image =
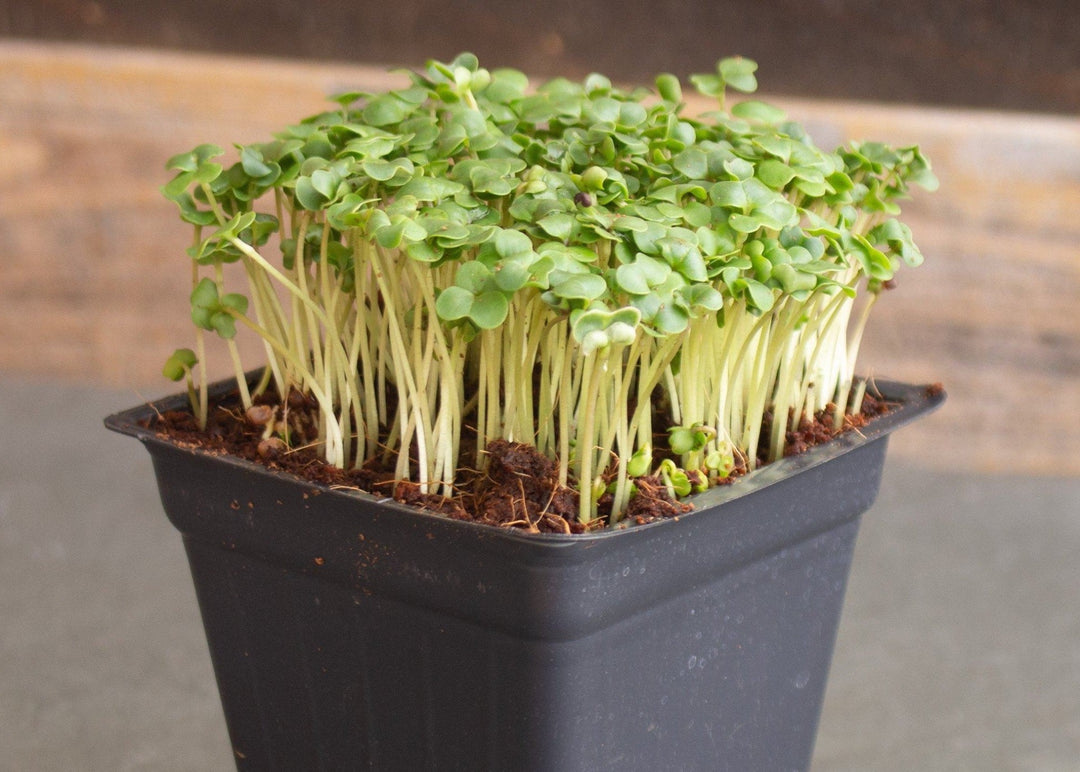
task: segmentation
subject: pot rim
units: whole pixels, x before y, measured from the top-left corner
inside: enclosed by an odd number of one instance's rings
[[[477,531],[488,536],[500,534],[501,538],[532,543],[546,542],[554,546],[604,541],[693,519],[705,510],[711,510],[819,466],[877,440],[883,439],[893,432],[938,409],[948,396],[938,384],[915,384],[875,378],[869,386],[873,393],[896,405],[888,412],[875,418],[857,430],[848,430],[829,441],[760,467],[728,485],[720,485],[681,499],[695,507],[685,514],[639,525],[616,526],[580,534],[532,533],[518,529],[462,520],[454,520],[429,510],[400,503],[388,496],[379,496],[358,488],[333,487],[318,483],[238,457],[193,446],[180,445],[162,433],[144,425],[146,420],[156,413],[187,408],[187,395],[181,392],[109,415],[104,422],[107,429],[138,439],[145,444],[169,447],[177,452],[210,458],[231,466],[301,483],[323,493],[385,506],[398,512],[431,519],[443,524]],[[214,383],[209,390],[210,397],[221,396],[233,388],[235,381],[231,378]]]

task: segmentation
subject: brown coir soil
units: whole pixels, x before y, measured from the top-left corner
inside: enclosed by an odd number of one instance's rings
[[[460,470],[453,497],[424,492],[413,482],[393,479],[394,459],[372,458],[359,469],[343,470],[326,464],[306,441],[315,436],[312,407],[301,395],[289,396],[290,431],[297,447],[288,450],[279,439],[262,440],[266,418],[276,407],[268,396],[245,414],[234,395],[211,407],[207,430],[200,431],[190,411],[171,411],[157,414],[149,426],[180,444],[244,458],[316,483],[338,488],[359,489],[454,518],[539,533],[580,533],[604,526],[612,502],[608,494],[598,501],[598,519],[589,525],[578,522],[577,492],[559,484],[556,464],[528,445],[500,440],[490,443],[484,452],[487,461],[483,473],[470,468]],[[638,524],[681,515],[693,508],[689,504],[671,499],[658,476],[636,478],[636,495],[631,499],[624,522]],[[787,431],[785,455],[794,455],[835,437],[831,415],[824,413],[804,422],[797,432]],[[847,416],[842,431],[857,430],[875,417],[890,411],[890,404],[866,394],[861,414]],[[743,463],[723,483],[732,483],[747,471]],[[767,415],[761,436],[768,437],[772,417]],[[667,434],[659,432],[658,441]],[[662,458],[663,449],[655,451]]]

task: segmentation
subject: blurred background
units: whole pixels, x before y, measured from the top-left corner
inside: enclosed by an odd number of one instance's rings
[[[526,2],[349,2],[345,0],[194,2],[95,0],[0,1],[0,428],[0,735],[0,769],[202,769],[229,766],[227,743],[180,546],[159,513],[148,464],[137,448],[99,428],[102,415],[172,390],[159,374],[164,357],[189,340],[184,249],[191,235],[159,193],[166,158],[201,142],[250,142],[323,107],[325,94],[400,82],[389,70],[472,50],[486,67],[514,66],[538,78],[603,72],[622,84],[649,84],[656,72],[708,72],[722,55],[756,58],[761,93],[804,124],[822,147],[860,138],[922,145],[942,183],[939,192],[910,201],[903,214],[928,260],[877,305],[863,348],[863,370],[876,376],[945,384],[951,398],[943,411],[895,437],[881,502],[863,526],[815,760],[817,769],[1080,769],[1080,374],[1080,26],[1072,0],[870,2],[866,0]]]
[[[117,0],[46,0],[0,4],[0,100],[0,235],[5,279],[0,287],[0,369],[128,388],[160,389],[159,366],[177,345],[187,345],[183,255],[189,234],[156,188],[168,179],[163,161],[197,143],[259,142],[283,125],[323,108],[328,92],[382,86],[394,80],[387,70],[473,50],[487,67],[515,66],[538,78],[600,71],[625,84],[649,84],[656,72],[709,72],[721,56],[738,53],[759,60],[761,92],[806,124],[819,146],[831,146],[853,138],[923,145],[943,183],[938,194],[916,197],[905,210],[928,264],[899,276],[900,289],[877,306],[863,354],[866,372],[910,380],[944,381],[952,394],[950,408],[916,436],[898,440],[902,451],[985,472],[1080,473],[1080,431],[1059,431],[1080,400],[1080,277],[1076,259],[1080,233],[1080,31],[1067,2],[882,3],[827,0],[808,2],[630,2],[356,3],[343,0],[212,3],[121,2]]]

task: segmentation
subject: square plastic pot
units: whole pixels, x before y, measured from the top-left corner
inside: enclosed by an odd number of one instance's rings
[[[876,498],[889,433],[938,406],[945,396],[914,385],[877,384],[900,407],[864,429],[758,470],[735,484],[694,496],[695,511],[675,520],[579,536],[532,535],[446,519],[357,491],[331,490],[243,461],[176,445],[143,426],[155,410],[148,405],[111,416],[106,426],[141,439],[151,454],[165,512],[183,536],[238,768],[261,770],[338,769],[419,770],[795,770],[809,766],[859,520]],[[157,404],[157,409],[181,407],[183,396]]]

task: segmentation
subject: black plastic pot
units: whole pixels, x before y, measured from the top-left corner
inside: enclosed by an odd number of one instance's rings
[[[882,392],[904,405],[863,430],[762,469],[733,485],[695,496],[695,511],[676,520],[581,536],[540,536],[452,521],[362,493],[323,488],[242,461],[177,446],[139,425],[154,409],[144,406],[108,418],[107,427],[142,439],[152,455],[165,511],[184,537],[238,768],[259,770],[342,769],[417,770],[793,770],[809,765],[859,519],[876,497],[889,432],[938,406],[945,396],[919,387],[879,383]]]

